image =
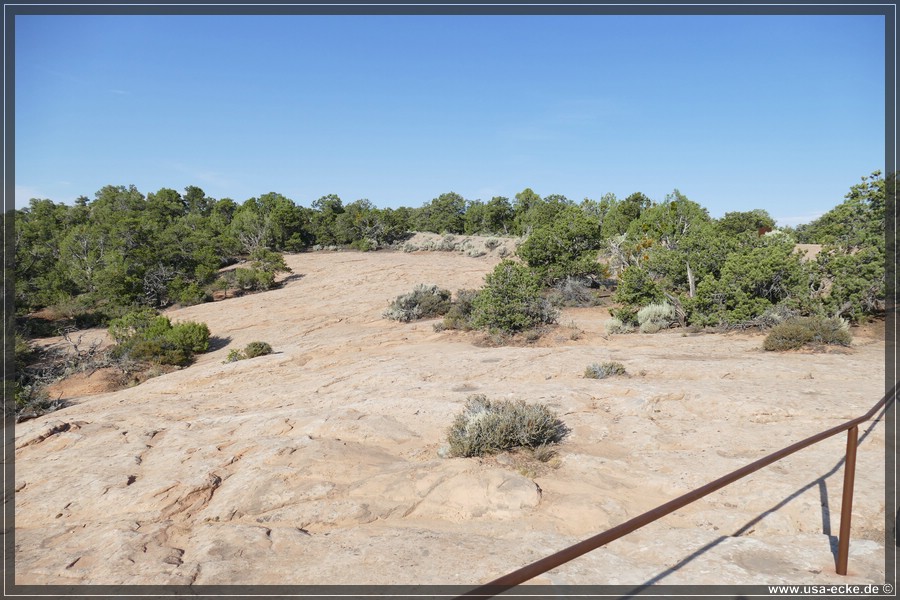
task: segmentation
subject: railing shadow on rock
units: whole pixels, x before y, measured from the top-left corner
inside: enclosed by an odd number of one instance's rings
[[[833,469],[750,522],[729,537],[739,536],[755,523],[814,485],[818,485],[844,465],[844,475],[840,526],[837,546],[836,573],[846,576],[849,552],[850,527],[857,446],[860,440],[858,430],[860,424],[870,420],[881,411],[878,420],[896,400],[897,389],[897,384],[864,415],[809,437],[768,455],[696,489],[633,518],[621,524],[505,575],[463,594],[460,598],[486,598],[494,596],[624,536],[800,450],[846,431],[847,437],[845,456]],[[709,544],[659,576],[638,587],[633,594],[654,583],[672,571],[693,559],[722,541],[724,537]]]

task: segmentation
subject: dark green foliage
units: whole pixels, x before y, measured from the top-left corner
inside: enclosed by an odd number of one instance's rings
[[[648,304],[661,302],[665,297],[661,288],[650,276],[647,270],[637,266],[629,266],[621,273],[613,300],[623,305],[623,311],[619,311],[614,315],[625,323],[636,323],[635,317],[638,309]]]
[[[614,196],[609,197],[605,205],[598,207],[604,214],[601,233],[603,238],[608,238],[626,233],[632,222],[638,219],[644,211],[650,207],[652,203],[650,199],[640,192],[635,192],[622,201],[616,201]]]
[[[248,344],[244,349],[244,353],[247,358],[254,358],[260,356],[271,354],[273,350],[269,343],[257,341]]]
[[[722,218],[717,221],[717,226],[723,234],[730,236],[735,236],[747,232],[758,234],[760,229],[774,229],[776,224],[775,220],[770,216],[768,212],[762,209],[754,209],[754,210],[743,212],[727,212]]]
[[[831,313],[860,322],[865,316],[880,313],[885,308],[885,200],[887,183],[895,184],[895,177],[887,181],[876,171],[850,190],[842,203],[809,225],[798,227],[798,236],[806,242],[824,244],[816,260],[820,275],[828,284],[830,292],[824,299],[825,309]]]
[[[472,325],[476,328],[490,331],[495,330],[506,333],[517,333],[546,324],[555,323],[558,314],[541,295],[541,287],[539,279],[525,265],[504,259],[492,272],[485,277],[486,284],[479,292],[473,303]]]
[[[411,293],[399,296],[393,301],[383,314],[385,318],[402,322],[408,322],[420,319],[432,318],[446,314],[451,309],[451,294],[448,290],[442,289],[433,284],[418,284]]]
[[[469,330],[474,328],[471,322],[473,312],[475,308],[474,301],[478,294],[478,290],[472,290],[462,289],[457,291],[457,298],[455,302],[452,302],[450,309],[446,314],[441,325],[443,329]]]
[[[578,207],[566,205],[556,211],[553,220],[535,225],[533,231],[526,241],[518,248],[517,253],[540,277],[543,283],[551,285],[565,277],[586,276],[594,276],[605,278],[608,274],[605,266],[597,262],[597,252],[601,244],[599,223],[590,217]],[[543,206],[547,203],[543,201],[539,206]]]
[[[753,320],[774,306],[783,303],[796,308],[808,308],[815,282],[814,275],[809,268],[803,265],[799,255],[794,251],[792,243],[773,243],[748,250],[729,254],[721,270],[721,277],[717,279],[708,274],[697,287],[696,297],[685,303],[692,324],[722,324],[735,325]]]
[[[612,376],[617,376],[626,374],[625,366],[618,362],[605,362],[601,364],[595,363],[587,367],[584,374],[585,378],[601,379]]]
[[[451,456],[466,457],[479,456],[519,447],[536,448],[560,442],[570,431],[552,410],[541,404],[527,404],[523,401],[491,401],[483,395],[473,395],[468,398],[464,409],[455,419],[448,433]]]
[[[781,351],[799,348],[806,346],[835,345],[850,346],[851,338],[847,322],[835,317],[827,317],[815,316],[807,317],[791,318],[773,327],[763,343],[764,349],[770,351]]]
[[[111,352],[114,358],[173,365],[185,365],[191,362],[194,354],[208,351],[210,331],[205,324],[187,321],[173,325],[167,317],[156,314],[151,308],[133,312],[110,322],[109,333],[117,343]]]
[[[466,200],[461,196],[453,192],[442,194],[417,210],[414,224],[419,231],[427,231],[437,233],[445,233],[462,234],[465,229],[465,222]]]

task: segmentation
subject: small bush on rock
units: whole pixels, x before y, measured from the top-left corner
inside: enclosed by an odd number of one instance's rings
[[[250,343],[241,351],[236,349],[232,349],[224,362],[228,363],[270,354],[273,352],[271,345],[265,342],[254,341]]]
[[[245,347],[244,352],[247,358],[251,358],[271,354],[273,351],[271,345],[265,342],[256,341],[250,343]]]
[[[191,362],[194,354],[205,352],[209,349],[209,329],[204,323],[184,322],[173,325],[166,316],[157,315],[151,308],[127,314],[110,322],[109,332],[118,344],[110,351],[114,359],[127,359],[172,365],[185,365]]]
[[[848,322],[838,317],[815,317],[808,317],[790,318],[772,328],[765,340],[763,346],[766,351],[780,351],[800,348],[804,346],[835,345],[849,346],[851,342],[851,336]]]
[[[432,284],[418,284],[411,293],[405,294],[397,297],[383,314],[383,318],[405,322],[445,315],[451,309],[451,292]]]
[[[451,456],[470,457],[493,453],[518,447],[537,448],[561,441],[570,431],[552,410],[541,404],[527,404],[523,401],[492,401],[480,394],[469,396],[464,409],[455,419],[449,431],[448,438]]]
[[[626,371],[623,365],[618,362],[605,362],[601,364],[595,363],[587,367],[584,374],[584,378],[602,379],[611,376],[624,375]]]

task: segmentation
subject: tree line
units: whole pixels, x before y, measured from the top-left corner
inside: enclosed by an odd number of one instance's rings
[[[15,300],[18,315],[51,306],[70,314],[95,314],[107,321],[137,307],[160,308],[209,300],[216,288],[268,289],[279,271],[288,271],[281,254],[337,245],[365,251],[388,247],[415,232],[521,236],[518,257],[545,287],[574,278],[595,282],[616,277],[619,319],[630,320],[645,304],[667,300],[675,305],[683,322],[701,325],[747,323],[777,305],[808,314],[817,311],[858,320],[884,309],[884,220],[886,185],[895,181],[875,172],[850,188],[845,200],[811,224],[781,229],[764,209],[730,212],[718,219],[676,190],[657,203],[638,191],[621,200],[612,194],[576,202],[561,195],[541,196],[527,188],[511,199],[469,200],[451,191],[418,207],[378,208],[365,199],[345,204],[337,195],[327,195],[304,207],[274,191],[238,204],[233,199],[212,199],[200,187],[188,186],[183,193],[167,188],[145,195],[133,186],[105,186],[91,199],[82,196],[72,205],[37,198],[15,213]],[[798,242],[824,245],[815,260],[804,262],[794,248]],[[242,260],[249,264],[224,275],[219,270]]]

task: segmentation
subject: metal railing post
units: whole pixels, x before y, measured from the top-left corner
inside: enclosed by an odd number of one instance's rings
[[[836,572],[840,575],[846,575],[847,571],[849,552],[849,543],[852,509],[853,490],[855,473],[856,454],[858,437],[858,426],[854,425],[848,431],[844,472],[843,492],[841,510],[841,517],[839,535],[838,558]]]

